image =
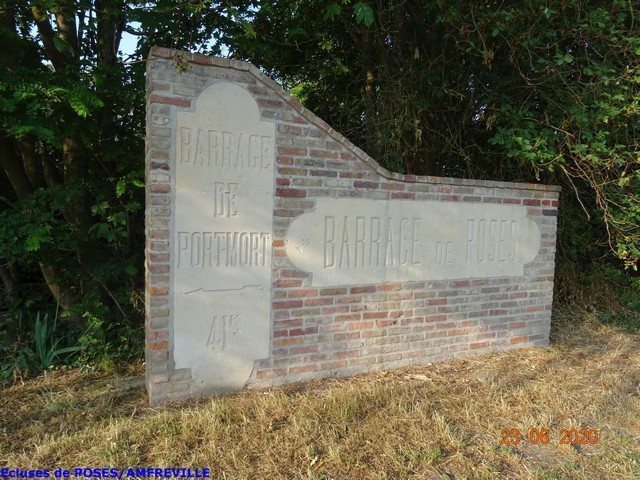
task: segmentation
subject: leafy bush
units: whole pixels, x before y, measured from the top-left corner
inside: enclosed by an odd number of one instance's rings
[[[82,328],[75,323],[60,321],[62,316],[74,315],[75,312],[60,312],[58,308],[53,312],[37,311],[34,315],[26,308],[15,310],[0,317],[0,384],[12,382],[19,378],[33,377],[54,368],[74,367],[111,370],[118,365],[127,363],[143,355],[143,329],[133,327],[137,322],[124,319],[120,322],[103,320],[115,317],[104,305],[94,304],[82,314],[86,319],[86,327]]]

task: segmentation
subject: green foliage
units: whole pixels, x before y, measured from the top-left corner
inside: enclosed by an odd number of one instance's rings
[[[564,230],[563,245],[580,245],[582,233],[589,230],[591,261],[600,258],[607,249],[617,257],[618,265],[636,269],[640,256],[640,39],[633,2],[592,0],[493,2],[398,1],[352,2],[302,0],[294,3],[265,1],[253,20],[257,37],[251,42],[232,43],[232,52],[262,66],[295,91],[304,104],[391,170],[411,173],[561,184],[565,191],[563,207],[580,217],[566,220],[573,228]]]
[[[40,312],[37,313],[34,324],[34,352],[41,370],[46,370],[53,366],[55,360],[63,355],[78,351],[81,347],[77,346],[63,347],[59,349],[59,344],[62,338],[56,338],[55,334],[58,314],[57,310],[55,317],[50,322],[48,313],[41,320]]]
[[[367,3],[363,2],[358,2],[353,5],[353,9],[356,17],[356,22],[363,24],[367,27],[369,27],[373,24],[374,20],[374,13],[371,7]]]
[[[640,313],[636,312],[614,312],[600,311],[597,315],[598,322],[605,324],[621,330],[628,333],[640,333]]]
[[[58,321],[58,311],[53,315],[46,311],[43,316],[39,310],[33,317],[28,310],[19,310],[0,318],[0,384],[24,377],[35,375],[55,367],[77,364],[70,355],[79,351],[81,347],[74,343],[74,328],[59,328]]]
[[[34,376],[51,369],[78,367],[85,369],[103,369],[112,370],[118,365],[123,365],[143,355],[144,336],[143,329],[129,319],[113,320],[119,317],[107,308],[88,297],[82,303],[74,306],[72,310],[63,312],[37,312],[33,315],[28,307],[14,310],[0,317],[0,384],[12,382],[19,378]],[[86,320],[86,325],[81,328],[76,324],[62,321],[66,318],[82,315]]]
[[[62,307],[55,330],[70,328],[81,349],[75,357],[79,363],[111,364],[134,355],[141,355],[143,313],[142,298],[144,235],[144,144],[145,62],[150,44],[208,53],[221,53],[223,41],[255,42],[257,33],[251,19],[255,1],[223,2],[200,1],[177,4],[170,0],[158,0],[151,2],[39,0],[32,2],[5,2],[0,9],[0,39],[4,47],[0,57],[0,267],[0,311],[47,311],[53,300]],[[17,362],[9,371],[36,371],[36,358],[48,363],[66,346],[48,340],[52,330],[51,317],[37,316],[37,334],[28,333],[19,325],[7,356]],[[117,51],[125,31],[138,37],[138,48],[126,54]],[[38,346],[31,348],[25,339],[38,340]],[[42,287],[48,288],[51,295],[46,299]]]

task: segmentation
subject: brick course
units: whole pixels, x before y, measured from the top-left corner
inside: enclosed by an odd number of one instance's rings
[[[550,327],[559,187],[555,186],[405,175],[389,172],[304,107],[254,66],[238,61],[185,53],[157,47],[150,52],[147,81],[146,216],[146,333],[147,387],[151,403],[155,404],[212,393],[195,385],[187,369],[176,369],[173,360],[173,309],[170,280],[174,247],[170,229],[175,176],[175,120],[178,111],[191,111],[200,92],[213,82],[232,81],[249,91],[259,105],[262,119],[277,124],[274,191],[270,356],[257,364],[247,386],[260,387],[326,377],[402,367],[502,349],[547,344]],[[527,206],[528,217],[538,225],[541,235],[541,248],[536,258],[524,266],[524,276],[474,279],[381,283],[328,287],[312,286],[309,274],[298,269],[287,257],[285,239],[288,228],[298,216],[314,210],[316,198],[394,199],[464,203],[490,203]]]

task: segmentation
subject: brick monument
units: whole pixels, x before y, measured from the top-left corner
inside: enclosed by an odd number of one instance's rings
[[[147,388],[151,403],[158,404],[186,398],[338,375],[345,375],[437,361],[500,349],[547,344],[550,327],[559,188],[552,186],[402,175],[387,171],[248,63],[155,47],[149,55],[147,83],[146,218],[146,348]]]

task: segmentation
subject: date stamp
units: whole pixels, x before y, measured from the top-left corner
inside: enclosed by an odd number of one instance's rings
[[[540,444],[545,445],[552,441],[550,430],[545,428],[539,429],[532,429],[527,432],[522,432],[516,428],[505,428],[501,430],[502,439],[500,443],[503,445],[516,445],[523,441],[527,440],[532,444]],[[597,429],[588,429],[584,428],[578,429],[574,428],[568,429],[563,428],[559,430],[559,444],[564,445],[594,445],[598,443],[599,435]]]

